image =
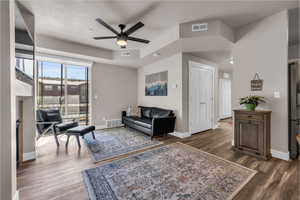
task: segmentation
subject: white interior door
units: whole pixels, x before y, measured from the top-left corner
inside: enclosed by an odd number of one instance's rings
[[[232,111],[231,104],[231,80],[227,79],[220,79],[219,82],[219,90],[220,94],[219,95],[220,99],[219,103],[220,101],[219,108],[220,106],[219,112],[220,110],[220,118],[222,119],[226,118],[231,117],[232,114],[231,109]]]
[[[201,64],[196,64],[190,63],[189,81],[190,85],[189,94],[189,121],[190,133],[196,133],[204,131],[212,128],[213,120],[212,114],[213,110],[212,105],[213,107],[213,71],[205,66],[201,67]]]

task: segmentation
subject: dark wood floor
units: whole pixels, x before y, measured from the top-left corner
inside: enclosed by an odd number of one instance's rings
[[[37,149],[39,158],[35,161],[26,163],[19,169],[17,174],[18,188],[20,191],[21,200],[88,200],[80,172],[84,169],[94,167],[102,163],[93,164],[84,144],[80,152],[77,151],[76,141],[72,138],[69,145],[69,149],[67,152],[63,144],[58,150],[52,137],[47,137],[39,140]],[[166,144],[179,141],[229,160],[258,171],[254,178],[247,184],[235,198],[239,200],[295,200],[300,199],[300,175],[299,160],[289,162],[273,158],[268,161],[262,161],[250,156],[235,152],[231,149],[232,131],[230,121],[221,122],[220,128],[193,135],[192,137],[181,139],[170,136],[161,139]],[[61,137],[61,144],[65,143],[66,137]]]

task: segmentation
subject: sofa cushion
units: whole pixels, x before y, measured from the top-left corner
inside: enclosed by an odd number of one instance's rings
[[[150,107],[140,107],[141,109],[141,117],[144,118],[152,118],[152,108]]]
[[[133,122],[133,124],[136,120],[140,118],[141,117],[135,116],[125,116],[124,115],[123,120],[128,120],[126,121]]]
[[[38,121],[51,122],[61,122],[62,120],[60,115],[60,111],[58,109],[55,109],[51,110],[37,110],[37,119]]]
[[[152,117],[155,118],[164,118],[169,117],[173,115],[173,111],[171,110],[162,109],[158,108],[152,108]]]
[[[152,127],[152,119],[146,118],[140,118],[135,121],[136,124],[141,126],[147,128],[151,129]]]
[[[48,111],[47,114],[47,120],[51,121],[55,121],[60,122],[62,121],[62,119],[60,115],[60,111],[58,110],[50,110],[52,111]]]
[[[143,127],[151,129],[152,127],[152,119],[146,118],[142,118],[135,116],[125,116],[127,117],[123,117],[123,119],[130,122]]]
[[[58,130],[62,132],[63,131],[65,131],[71,128],[77,127],[78,126],[78,122],[63,122],[65,123],[61,123],[54,126],[57,128],[58,128]]]
[[[83,135],[87,133],[91,132],[95,130],[95,126],[78,126],[67,130],[67,133],[73,133]]]

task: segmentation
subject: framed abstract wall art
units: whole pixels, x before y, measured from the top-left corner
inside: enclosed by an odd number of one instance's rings
[[[167,96],[168,94],[168,71],[162,71],[164,72],[155,73],[147,75],[146,74],[145,81],[145,96]]]

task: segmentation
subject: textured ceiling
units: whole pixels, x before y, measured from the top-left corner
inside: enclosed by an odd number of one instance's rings
[[[185,22],[204,19],[220,19],[229,25],[234,28],[241,26],[288,8],[293,8],[298,6],[298,1],[207,1],[185,1],[179,2],[165,1],[161,2],[153,1],[98,1],[76,0],[30,0],[28,1],[21,1],[22,4],[34,13],[36,21],[36,29],[38,34],[43,34],[62,39],[103,48],[115,50],[120,50],[114,41],[110,40],[104,41],[95,41],[91,38],[95,36],[109,36],[111,33],[95,21],[95,18],[100,17],[117,29],[117,25],[121,23],[129,24],[128,27],[134,24],[138,21],[142,21],[146,26],[132,35],[134,36],[152,40],[174,25]],[[138,49],[144,46],[144,44],[129,42],[128,49]]]

